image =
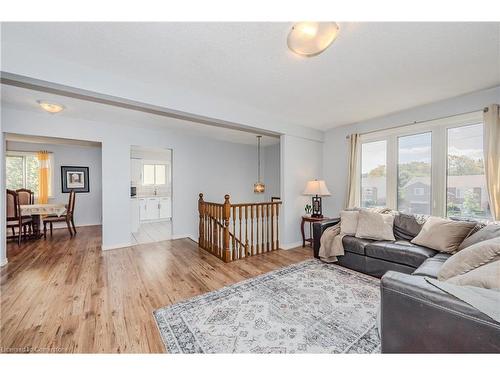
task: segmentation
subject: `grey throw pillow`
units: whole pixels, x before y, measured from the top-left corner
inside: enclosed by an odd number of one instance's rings
[[[464,274],[455,276],[445,281],[458,285],[466,286],[472,286],[489,289],[500,289],[500,260],[483,265]]]
[[[394,229],[393,227],[394,237],[398,240],[407,240],[409,241],[416,237],[422,228],[423,224],[419,223],[414,215],[400,213],[395,216],[394,221]]]
[[[458,248],[458,250],[464,249],[476,243],[484,241],[496,237],[500,237],[500,225],[496,224],[489,224],[484,227],[478,231],[470,235],[462,242]]]

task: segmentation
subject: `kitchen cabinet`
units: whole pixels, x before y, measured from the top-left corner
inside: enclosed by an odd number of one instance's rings
[[[171,198],[169,197],[161,197],[159,200],[159,215],[160,219],[164,219],[171,218],[172,214],[171,213]]]
[[[131,229],[133,233],[134,233],[138,232],[140,224],[140,203],[138,199],[131,198],[130,202],[131,214]]]
[[[159,219],[159,198],[147,198],[146,201],[147,201],[146,206],[146,219],[148,220],[152,220]]]
[[[139,213],[140,220],[146,220],[147,213],[146,206],[146,200],[145,198],[141,198],[140,200],[139,198],[139,209],[140,215]]]
[[[133,186],[140,185],[142,182],[142,160],[140,159],[131,159],[131,182]]]

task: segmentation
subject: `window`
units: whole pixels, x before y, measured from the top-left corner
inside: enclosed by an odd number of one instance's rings
[[[6,188],[13,190],[24,188],[32,190],[36,195],[38,191],[38,168],[39,164],[35,153],[27,152],[17,152],[7,151],[6,158]],[[50,168],[49,173],[49,196],[52,196],[52,171]],[[49,165],[53,165],[52,160]],[[52,159],[52,154],[50,154],[50,158]]]
[[[361,195],[361,207],[381,207],[386,206],[386,168],[387,162],[386,157],[387,141],[377,141],[362,144],[362,154],[361,158],[362,162]]]
[[[167,166],[164,164],[143,164],[143,185],[165,185],[167,178]]]
[[[412,214],[431,214],[431,132],[419,134],[398,137],[398,189],[397,206],[399,211]]]
[[[491,217],[487,194],[483,158],[483,127],[481,123],[467,126],[457,127],[447,129],[447,183],[446,208],[448,216],[468,217],[478,219],[487,219]]]
[[[483,160],[483,135],[482,112],[475,112],[406,126],[362,134],[360,151],[361,167],[361,207],[383,206],[414,214],[425,214],[444,217],[449,216],[477,219],[491,219],[487,194]]]

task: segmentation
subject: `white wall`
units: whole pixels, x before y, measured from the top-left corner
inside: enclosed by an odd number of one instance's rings
[[[331,129],[325,133],[323,157],[324,176],[332,196],[324,199],[325,213],[329,216],[337,216],[344,204],[347,184],[347,161],[348,143],[345,136],[356,132],[361,133],[376,130],[417,122],[435,119],[442,117],[455,115],[467,112],[477,111],[490,104],[500,102],[500,86],[495,88],[485,90],[417,107],[378,118],[354,124]]]
[[[288,248],[301,245],[301,235],[300,230],[301,216],[305,214],[304,207],[311,199],[311,197],[301,195],[306,185],[307,181],[315,179],[322,179],[322,143],[288,135],[283,135],[281,138],[281,195],[283,202],[281,221],[282,234],[280,246],[283,248]]]
[[[101,151],[100,147],[72,145],[27,143],[28,142],[15,142],[7,141],[7,151],[36,151],[45,150],[53,153],[54,163],[52,167],[53,173],[52,197],[48,202],[67,202],[69,194],[62,194],[61,181],[61,166],[78,166],[89,167],[90,193],[78,193],[76,196],[74,220],[76,226],[87,225],[97,225],[101,224],[102,218],[102,209],[101,188],[102,184],[101,177]]]
[[[280,143],[268,146],[262,148],[262,152],[261,171],[263,181],[265,184],[265,192],[262,200],[270,201],[273,196],[280,197]]]
[[[124,126],[117,123],[112,124],[89,121],[4,107],[2,114],[3,132],[94,141],[102,143],[102,205],[103,249],[129,245],[130,239],[130,211],[129,207],[130,165],[130,145],[150,147],[171,148],[173,153],[173,237],[186,235],[197,237],[197,201],[199,192],[205,193],[205,199],[219,202],[223,201],[224,194],[230,193],[232,202],[253,201],[258,200],[253,192],[254,175],[257,168],[256,147],[252,146],[212,140],[206,138],[181,135],[179,132],[170,132],[168,128],[155,130]],[[167,125],[169,120],[165,119]]]

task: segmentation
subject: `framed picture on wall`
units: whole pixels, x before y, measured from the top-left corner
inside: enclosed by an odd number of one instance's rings
[[[71,189],[78,193],[86,193],[90,192],[89,177],[89,167],[67,166],[61,166],[61,173],[62,193],[69,193]]]

